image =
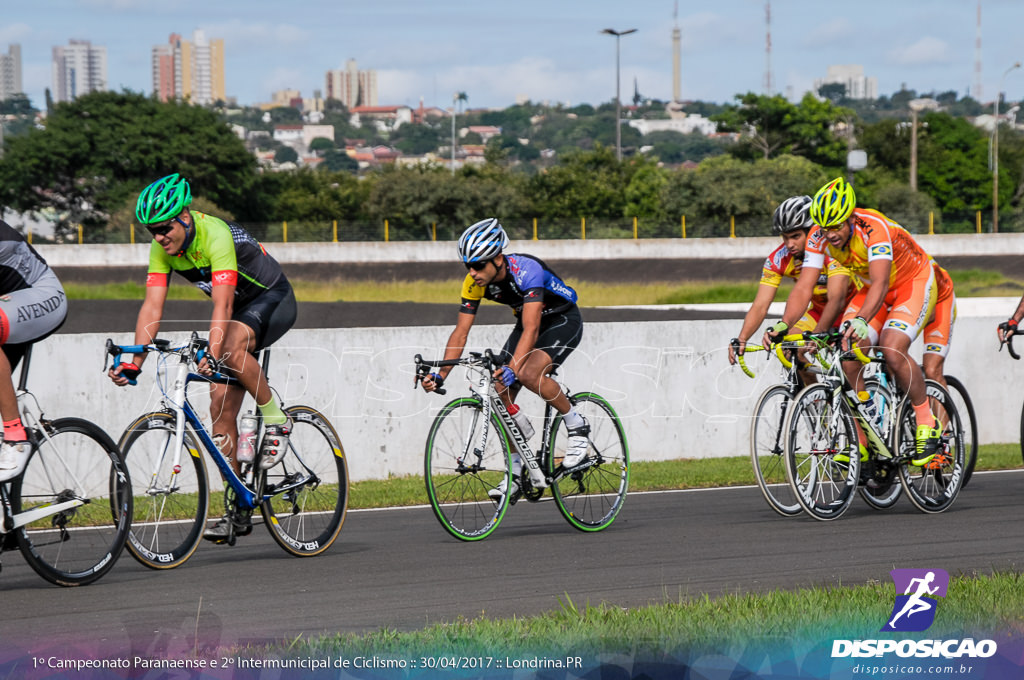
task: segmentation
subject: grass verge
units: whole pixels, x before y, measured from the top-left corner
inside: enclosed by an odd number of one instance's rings
[[[961,636],[998,637],[1020,632],[1024,626],[1024,575],[1013,573],[986,575],[963,575],[952,578],[933,626],[923,633],[884,634],[878,631],[890,614],[894,595],[893,584],[875,582],[853,586],[804,588],[792,591],[688,597],[684,592],[666,602],[635,609],[575,603],[565,596],[558,610],[534,617],[492,620],[483,612],[480,617],[433,625],[412,633],[384,629],[364,635],[347,634],[295,641],[276,651],[286,656],[373,656],[410,659],[423,655],[514,657],[579,655],[606,659],[618,653],[633,658],[658,658],[682,652],[692,659],[697,651],[722,654],[727,648],[743,654],[757,647],[762,655],[772,646],[787,649],[831,643],[831,639],[919,638],[938,639]]]

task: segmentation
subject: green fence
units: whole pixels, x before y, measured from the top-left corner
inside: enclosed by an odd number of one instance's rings
[[[770,236],[770,220],[760,217],[691,218],[681,216],[672,220],[655,220],[639,218],[599,218],[587,217],[567,219],[530,218],[501,220],[511,238],[527,240],[590,239],[714,238]],[[325,221],[289,221],[266,223],[245,222],[244,227],[257,239],[264,242],[316,242],[455,241],[467,225],[459,224],[420,223],[399,219],[388,219],[379,222]],[[886,214],[914,234],[992,233],[992,212],[904,214],[894,211]],[[30,241],[70,243],[148,243],[151,237],[140,225],[128,227],[99,229],[77,228],[53,240],[29,233]],[[1014,211],[1006,211],[999,216],[999,232],[1024,232],[1024,214]]]

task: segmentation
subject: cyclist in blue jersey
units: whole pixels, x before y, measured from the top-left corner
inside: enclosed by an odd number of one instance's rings
[[[66,297],[60,281],[44,260],[14,228],[0,220],[0,415],[3,421],[2,442],[0,446],[0,482],[5,482],[18,476],[24,471],[31,451],[31,446],[20,417],[12,373],[29,346],[54,332],[64,322],[67,311]]]
[[[175,173],[150,184],[138,197],[135,216],[153,236],[145,296],[136,324],[135,344],[149,344],[156,336],[162,320],[171,272],[176,272],[211,297],[214,309],[210,323],[208,355],[219,362],[223,372],[236,378],[240,385],[211,384],[211,413],[213,438],[238,474],[240,466],[234,455],[238,434],[236,420],[246,392],[254,398],[264,425],[264,435],[256,464],[265,470],[279,463],[288,447],[291,424],[275,400],[262,369],[253,354],[277,341],[295,323],[297,309],[293,291],[278,262],[242,227],[189,208],[192,194],[188,182]],[[146,353],[111,369],[108,376],[121,387],[140,374]],[[204,533],[205,539],[223,543],[230,535],[227,518],[222,518]],[[204,356],[198,367],[200,373],[211,376],[215,370]],[[252,529],[247,517],[245,525],[235,525],[235,535],[247,535]]]
[[[517,323],[502,349],[503,366],[494,373],[502,400],[528,440],[533,435],[533,427],[514,404],[520,388],[524,386],[548,402],[561,414],[568,430],[568,445],[562,464],[565,468],[576,467],[587,459],[589,426],[584,418],[576,412],[558,383],[548,375],[552,369],[562,364],[578,345],[582,335],[582,320],[577,303],[577,294],[540,259],[526,254],[503,254],[509,238],[496,218],[488,218],[469,227],[461,236],[458,246],[459,254],[468,271],[463,283],[460,310],[456,325],[446,345],[444,360],[457,359],[463,352],[481,300],[486,298],[512,307]],[[519,490],[518,480],[522,467],[522,461],[516,453],[512,461],[511,489],[506,489],[504,482],[488,493],[497,498],[510,490],[513,497]],[[422,379],[423,388],[430,393],[442,385],[451,368],[443,367]]]

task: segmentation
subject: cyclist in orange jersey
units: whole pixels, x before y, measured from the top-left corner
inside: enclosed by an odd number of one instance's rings
[[[934,312],[937,290],[931,258],[903,228],[877,211],[857,208],[853,188],[840,177],[819,189],[812,202],[809,214],[817,225],[808,236],[803,270],[789,298],[783,319],[765,334],[763,341],[767,347],[773,338],[784,333],[803,313],[827,254],[849,269],[864,284],[849,303],[843,315],[846,339],[863,347],[878,345],[898,384],[909,397],[917,422],[915,456],[910,463],[923,466],[934,457],[941,435],[939,424],[928,404],[922,369],[908,354],[909,346]],[[858,365],[848,362],[844,367],[861,400],[868,399]]]
[[[937,381],[945,387],[946,383],[944,376],[944,363],[951,345],[953,325],[956,319],[956,301],[952,279],[946,270],[933,261],[935,275],[937,295],[934,312],[925,326],[923,332],[924,347],[923,360],[923,369],[926,378]]]
[[[728,350],[728,361],[734,365],[738,354],[742,354],[747,341],[763,322],[776,295],[783,278],[798,279],[802,269],[808,233],[814,225],[808,212],[812,197],[804,195],[788,198],[779,205],[773,215],[772,232],[782,237],[783,243],[768,256],[763,266],[761,279],[756,296],[745,318],[738,336],[731,341]],[[852,286],[849,271],[828,257],[826,265],[815,283],[809,307],[794,327],[800,330],[823,331],[838,324],[840,315],[856,288]],[[809,376],[801,375],[802,380],[807,384]]]

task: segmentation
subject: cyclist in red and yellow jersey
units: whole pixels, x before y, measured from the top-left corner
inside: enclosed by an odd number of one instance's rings
[[[747,341],[763,322],[783,278],[798,279],[802,270],[808,233],[814,225],[809,214],[811,196],[790,197],[779,205],[773,215],[772,232],[781,236],[783,243],[770,254],[763,265],[760,283],[755,299],[745,318],[739,334],[729,345],[728,356],[730,364],[735,364],[737,352],[742,355]],[[815,283],[809,306],[793,328],[821,332],[837,324],[841,313],[854,291],[848,271],[831,258],[827,258],[826,264]]]
[[[819,190],[812,201],[809,214],[817,226],[808,235],[803,270],[789,299],[783,319],[764,336],[765,345],[785,331],[803,314],[827,254],[849,269],[864,284],[849,303],[843,315],[847,339],[864,347],[877,345],[900,386],[909,397],[917,419],[915,465],[925,465],[934,457],[941,433],[938,421],[931,412],[927,399],[922,369],[908,354],[909,347],[933,313],[937,296],[936,275],[930,257],[903,228],[877,211],[857,208],[854,190],[843,178],[837,178]],[[867,399],[859,369],[851,363],[844,367],[862,399]]]

